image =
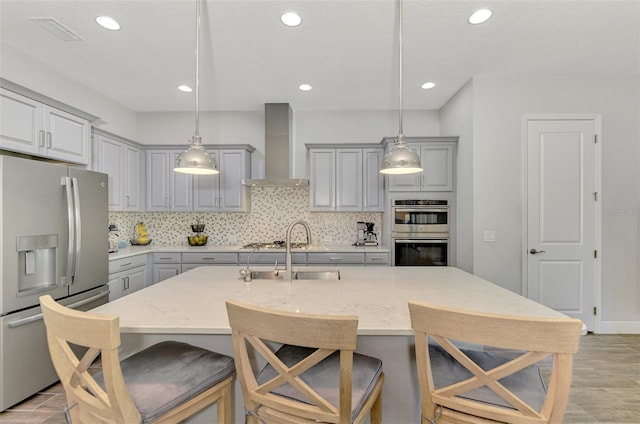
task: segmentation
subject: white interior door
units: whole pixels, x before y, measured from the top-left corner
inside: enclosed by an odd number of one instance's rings
[[[563,313],[581,319],[591,331],[594,325],[596,272],[598,229],[597,214],[597,160],[596,133],[598,128],[596,119],[539,119],[527,118],[526,123],[527,167],[526,207],[527,219],[526,287],[528,297]]]

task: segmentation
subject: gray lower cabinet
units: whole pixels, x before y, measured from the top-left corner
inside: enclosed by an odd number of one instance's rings
[[[147,255],[139,255],[135,256],[109,261],[109,302],[118,298],[134,292],[145,287],[147,280]]]
[[[309,252],[307,258],[307,262],[309,266],[322,265],[333,265],[337,266],[341,265],[354,266],[363,266],[365,263],[365,252]]]
[[[238,266],[238,253],[234,252],[168,252],[166,253],[153,253],[153,282],[155,283],[174,276],[200,266]]]
[[[387,252],[365,252],[365,262],[366,266],[388,266],[390,262],[389,253]]]
[[[235,252],[204,252],[200,253],[191,252],[187,253],[182,253],[182,264],[211,265],[238,265],[238,254]]]
[[[275,268],[276,260],[279,268],[284,268],[285,262],[285,251],[279,251],[277,252],[254,252],[253,254],[250,252],[240,252],[238,261],[240,266],[253,265],[273,265]],[[307,261],[307,252],[292,252],[292,263],[295,265],[306,265]]]
[[[177,275],[181,273],[181,252],[168,252],[166,253],[152,253],[153,261],[153,284]]]

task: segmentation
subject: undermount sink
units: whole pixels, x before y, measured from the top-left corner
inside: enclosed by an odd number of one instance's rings
[[[340,280],[340,270],[324,271],[301,270],[299,271],[293,271],[292,275],[292,279],[297,280]],[[251,271],[251,279],[261,279],[280,280],[284,280],[286,273],[270,270],[268,271]]]
[[[251,271],[251,279],[282,279],[284,278],[282,274],[278,275],[275,271],[271,270],[269,271]]]
[[[308,271],[304,270],[302,271],[294,271],[293,275],[293,279],[302,280],[340,280],[340,270],[328,271]]]

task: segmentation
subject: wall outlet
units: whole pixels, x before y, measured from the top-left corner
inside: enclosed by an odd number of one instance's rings
[[[496,240],[496,231],[492,230],[487,230],[485,231],[484,232],[484,242],[495,242]]]

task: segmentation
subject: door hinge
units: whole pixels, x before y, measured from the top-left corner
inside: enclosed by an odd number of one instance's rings
[[[599,257],[597,255],[597,250],[594,250],[594,258],[595,258]]]
[[[594,306],[593,309],[593,315],[596,315],[597,313],[597,307]]]
[[[598,194],[597,192],[593,192],[594,200],[594,201],[598,201]]]

